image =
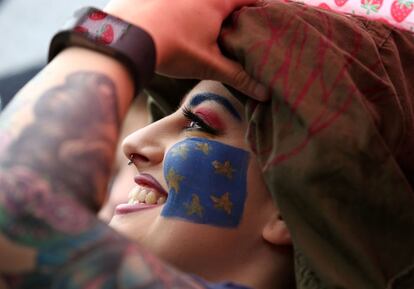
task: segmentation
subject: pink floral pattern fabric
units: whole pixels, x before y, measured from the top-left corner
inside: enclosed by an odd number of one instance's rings
[[[412,31],[414,34],[414,0],[294,0],[294,2],[299,2],[311,6],[316,6],[321,8],[338,12],[362,16],[387,23],[401,29]]]

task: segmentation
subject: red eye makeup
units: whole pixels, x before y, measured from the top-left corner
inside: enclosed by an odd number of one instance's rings
[[[224,122],[222,120],[214,110],[207,108],[198,108],[194,110],[194,113],[199,116],[202,120],[215,129],[221,131],[223,131],[225,128]]]
[[[188,107],[184,107],[182,110],[183,115],[189,122],[189,123],[185,128],[186,130],[190,130],[199,131],[213,135],[219,135],[220,131],[217,129],[211,126],[205,121],[204,122],[203,118],[191,111]]]

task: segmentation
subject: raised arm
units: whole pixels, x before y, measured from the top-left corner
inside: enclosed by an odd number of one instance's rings
[[[202,286],[185,275],[176,272],[134,244],[130,243],[95,218],[95,213],[104,198],[120,124],[134,92],[134,84],[126,68],[117,60],[89,49],[72,47],[64,50],[34,79],[21,90],[0,117],[0,277],[0,287],[23,288],[47,288],[53,285],[57,288],[85,288],[91,286],[95,288],[115,288],[119,286],[143,288],[194,288]],[[169,1],[161,0],[141,1],[140,5],[133,1],[113,0],[107,7],[108,12],[145,29],[153,38],[156,45],[158,71],[178,76],[223,77],[223,67],[213,66],[224,59],[217,50],[214,58],[206,58],[207,52],[214,49],[221,22],[234,9],[242,5],[256,2],[251,0],[215,1],[175,1],[172,7]],[[194,61],[201,65],[201,71],[192,71]],[[154,22],[159,16],[160,8],[163,13],[163,21]],[[200,12],[212,20],[208,22],[200,16]],[[216,59],[213,65],[207,66],[211,59]],[[181,62],[175,69],[176,59]],[[186,27],[192,27],[192,31],[186,31]]]

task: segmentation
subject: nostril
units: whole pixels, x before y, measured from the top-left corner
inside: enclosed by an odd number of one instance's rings
[[[146,157],[140,154],[139,154],[133,153],[135,154],[131,154],[129,160],[130,160],[129,164],[135,163],[134,164],[145,162],[149,162],[149,158]]]

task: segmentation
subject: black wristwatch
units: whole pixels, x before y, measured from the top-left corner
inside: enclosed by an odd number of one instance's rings
[[[140,28],[96,8],[91,7],[87,7],[76,11],[73,18],[68,21],[63,29],[54,35],[50,44],[48,59],[49,62],[60,52],[67,47],[76,46],[87,48],[106,54],[116,59],[126,66],[135,81],[135,95],[137,95],[140,88],[148,82],[154,74],[156,57],[155,45],[151,36],[146,32]]]

